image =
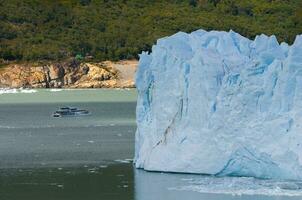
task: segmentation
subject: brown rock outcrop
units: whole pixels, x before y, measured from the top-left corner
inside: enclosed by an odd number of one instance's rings
[[[0,87],[19,88],[21,87],[26,88],[127,88],[134,87],[134,78],[137,65],[137,61],[134,60],[130,61],[125,61],[115,62],[107,61],[99,63],[79,63],[74,60],[60,63],[44,64],[12,64],[0,69]]]

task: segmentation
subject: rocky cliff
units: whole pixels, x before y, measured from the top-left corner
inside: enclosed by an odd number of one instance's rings
[[[134,87],[134,76],[137,65],[137,61],[131,60],[115,62],[107,61],[99,63],[92,63],[78,62],[75,60],[64,61],[66,62],[42,64],[11,64],[0,69],[0,87],[19,88],[21,87],[26,88],[129,88]]]

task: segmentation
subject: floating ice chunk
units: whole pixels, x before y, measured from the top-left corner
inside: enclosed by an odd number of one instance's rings
[[[274,181],[240,177],[241,178],[225,178],[205,177],[185,182],[185,185],[177,187],[173,187],[169,188],[170,190],[191,191],[202,193],[218,194],[241,195],[254,195],[277,196],[285,196],[292,197],[296,196],[302,197],[302,182],[286,181]]]
[[[3,94],[9,94],[18,93],[18,90],[16,89],[10,89],[4,88],[0,88],[0,95]]]
[[[51,89],[48,91],[53,92],[60,92],[64,90],[62,89],[58,89],[54,88],[56,89]]]
[[[38,90],[30,89],[16,89],[4,88],[0,88],[0,95],[3,94],[11,94],[24,93],[28,93],[28,94],[32,93],[36,93],[37,91]]]
[[[131,163],[131,160],[129,159],[118,159],[114,160],[115,162],[120,163],[126,164]]]
[[[37,91],[38,90],[30,89],[20,89],[20,92],[23,93],[36,93]]]

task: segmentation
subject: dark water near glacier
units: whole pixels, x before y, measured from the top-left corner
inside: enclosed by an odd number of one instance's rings
[[[178,174],[156,173],[147,172],[133,168],[132,159],[134,155],[135,109],[136,92],[132,90],[20,90],[0,91],[0,200],[121,200],[151,200],[155,199],[174,200],[193,199],[204,200],[269,200],[302,199],[302,182],[260,180],[251,178],[216,178],[208,176]],[[73,118],[65,118],[55,119],[50,116],[60,106],[73,106],[86,109],[92,112],[92,116]]]

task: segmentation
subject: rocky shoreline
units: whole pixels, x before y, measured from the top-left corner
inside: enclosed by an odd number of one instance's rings
[[[63,62],[42,64],[36,63],[10,64],[4,67],[0,68],[0,88],[131,88],[135,87],[134,78],[138,62],[135,60],[125,60],[116,62],[106,61],[98,63],[88,62],[80,62],[73,59]]]

